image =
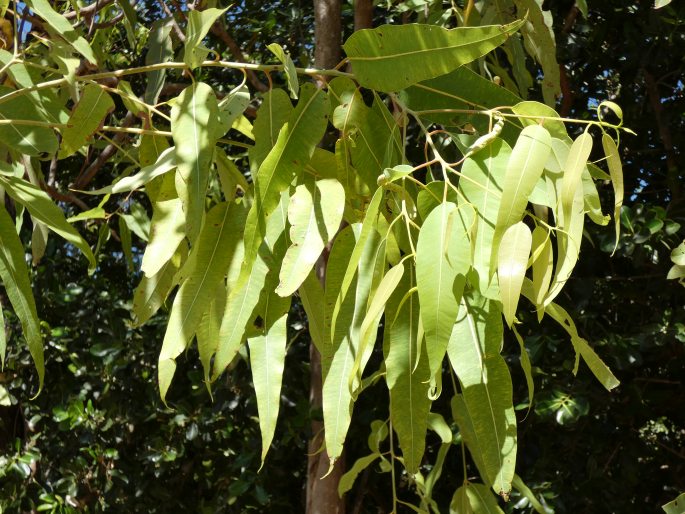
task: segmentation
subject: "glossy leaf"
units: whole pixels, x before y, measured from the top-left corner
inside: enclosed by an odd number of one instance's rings
[[[223,279],[233,254],[236,250],[244,223],[245,210],[242,205],[234,203],[222,203],[214,207],[208,214],[203,229],[191,251],[189,261],[194,265],[176,294],[159,357],[159,367],[158,372],[161,398],[164,400],[176,367],[175,360],[189,345],[205,312],[209,309],[212,297],[207,291],[213,291],[217,284]]]
[[[89,245],[73,227],[66,220],[63,212],[50,198],[43,190],[27,181],[14,177],[0,174],[0,184],[13,199],[26,207],[32,217],[41,222],[51,230],[79,249],[88,260],[90,272],[95,269],[96,263],[93,253]]]
[[[7,296],[21,324],[24,337],[37,370],[39,379],[39,392],[42,388],[44,376],[44,364],[43,347],[38,316],[32,291],[22,243],[16,233],[14,223],[3,206],[0,206],[0,276]]]
[[[214,145],[217,138],[216,128],[218,117],[218,104],[212,88],[206,84],[199,82],[187,87],[178,97],[171,110],[171,127],[172,137],[176,146],[176,188],[181,199],[186,217],[186,231],[189,241],[194,242],[202,225],[205,209],[205,197],[211,163],[213,159]]]
[[[520,222],[506,229],[499,247],[497,270],[503,313],[508,325],[511,327],[514,321],[521,290],[526,271],[532,244],[532,235],[526,223]]]
[[[498,494],[506,494],[510,491],[516,462],[516,420],[513,404],[513,390],[508,367],[500,353],[503,341],[503,330],[499,302],[474,295],[463,297],[461,308],[449,342],[448,353],[450,362],[458,377],[469,417],[472,421],[474,434],[481,453],[487,480]]]
[[[275,291],[281,296],[289,296],[300,286],[310,272],[324,248],[337,232],[343,215],[345,200],[345,194],[342,186],[337,180],[325,179],[318,181],[307,181],[297,187],[288,205],[288,220],[290,224],[290,239],[291,245],[284,256],[280,273],[280,282]]]
[[[521,27],[523,20],[506,25],[498,26],[466,27],[448,30],[438,26],[414,24],[400,25],[385,25],[377,28],[356,31],[343,46],[352,67],[355,76],[362,86],[382,92],[398,91],[421,81],[443,75],[486,54],[501,44],[513,33]]]
[[[581,177],[592,149],[592,138],[588,132],[584,132],[572,143],[564,168],[564,173],[562,181],[560,199],[564,220],[570,220],[572,215],[573,204],[577,189],[581,187]]]
[[[79,150],[100,126],[108,113],[114,109],[114,102],[106,91],[101,87],[95,84],[86,84],[79,100],[71,114],[66,128],[62,133],[62,139],[59,154],[60,159],[71,156]]]

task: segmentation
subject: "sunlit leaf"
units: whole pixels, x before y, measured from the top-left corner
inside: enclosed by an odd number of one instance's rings
[[[299,88],[299,82],[296,69],[290,54],[285,52],[285,50],[277,43],[271,43],[267,47],[279,60],[284,66],[284,71],[286,75],[287,84],[291,98],[296,99],[298,98]]]
[[[405,25],[385,25],[377,28],[356,31],[343,46],[358,82],[365,87],[385,92],[401,90],[418,82],[445,74],[486,54],[504,42],[509,36],[521,27],[523,20],[518,20],[510,24],[501,26],[465,27],[450,30],[434,25],[409,24]]]
[[[560,198],[563,215],[564,220],[570,220],[572,215],[573,204],[576,191],[581,185],[581,176],[584,170],[592,148],[592,138],[588,132],[584,132],[572,143],[564,168],[564,173],[561,186]]]
[[[219,341],[219,333],[222,317],[225,309],[226,295],[225,285],[222,280],[215,289],[213,293],[207,293],[211,298],[211,302],[209,306],[197,328],[196,336],[200,360],[202,364],[205,384],[211,396],[210,376],[211,366],[211,360],[218,347]]]
[[[95,84],[86,84],[67,124],[67,128],[63,130],[59,155],[60,159],[73,155],[84,145],[89,137],[99,128],[107,114],[114,109],[114,102],[104,89]]]
[[[212,24],[228,9],[207,8],[202,10],[194,9],[187,12],[188,22],[184,51],[184,61],[191,70],[199,66],[207,57],[210,51],[201,44],[203,40],[211,28]]]
[[[141,270],[148,276],[155,275],[164,264],[170,259],[185,236],[185,219],[181,200],[176,199],[153,203],[153,216],[151,222],[149,241],[142,258]]]
[[[359,474],[375,462],[376,459],[380,458],[380,453],[372,453],[356,460],[352,467],[341,477],[338,483],[338,494],[341,498],[346,493],[351,490]]]
[[[50,127],[23,125],[13,123],[0,125],[0,143],[27,155],[36,156],[42,153],[54,153],[58,146],[58,142],[54,131]],[[45,122],[45,115],[28,96],[24,95],[14,99],[10,102],[0,103],[0,120],[26,120],[40,122]],[[12,89],[0,85],[0,96],[12,93]]]
[[[504,316],[509,326],[513,324],[531,249],[532,243],[532,235],[526,223],[520,222],[506,229],[499,247],[497,271],[503,311]]]
[[[470,482],[466,482],[465,484],[458,488],[454,495],[450,504],[450,514],[505,514],[498,505],[497,500],[485,485]]]
[[[614,206],[615,236],[616,240],[614,248],[614,253],[618,246],[620,231],[620,214],[623,203],[624,189],[622,166],[615,141],[606,133],[602,135],[602,143],[605,154],[607,158],[607,164],[610,172],[611,180],[614,191]]]

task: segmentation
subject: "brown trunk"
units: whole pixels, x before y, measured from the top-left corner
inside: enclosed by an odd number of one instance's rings
[[[329,460],[326,451],[320,451],[324,438],[324,429],[322,421],[312,419],[311,428],[313,434],[308,447],[308,459],[306,501],[306,514],[345,514],[345,502],[338,495],[338,483],[345,470],[344,453],[336,463],[332,471],[324,478],[329,468]],[[315,66],[322,69],[334,68],[340,60],[340,53],[342,32],[341,27],[341,0],[314,0],[315,18]],[[322,387],[321,356],[312,343],[310,350],[310,408],[312,412],[322,412]],[[317,264],[317,273],[320,280],[324,283],[327,249]]]
[[[355,31],[365,29],[373,28],[373,0],[355,0],[354,7],[355,5],[354,16],[354,27]]]

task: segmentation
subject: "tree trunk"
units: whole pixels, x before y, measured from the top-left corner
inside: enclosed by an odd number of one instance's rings
[[[354,27],[355,31],[365,29],[373,28],[373,0],[355,0],[354,7]]]
[[[345,470],[344,454],[339,458],[330,474],[323,478],[329,470],[329,460],[326,451],[320,451],[324,440],[323,422],[314,418],[311,423],[312,436],[308,448],[307,488],[306,493],[306,514],[345,514],[345,501],[338,496],[338,483]],[[314,0],[315,18],[315,66],[322,69],[334,68],[340,60],[341,38],[341,0]],[[310,411],[320,413],[322,408],[322,389],[321,356],[312,343],[310,347]],[[327,248],[317,264],[317,273],[320,280],[324,282],[328,249]]]

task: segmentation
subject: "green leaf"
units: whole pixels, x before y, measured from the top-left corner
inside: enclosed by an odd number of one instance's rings
[[[92,195],[113,194],[136,190],[152,181],[153,179],[162,175],[175,168],[177,163],[176,151],[175,147],[170,147],[162,152],[154,163],[143,168],[136,174],[123,178],[111,185],[96,190],[88,191],[82,191],[83,193]]]
[[[219,136],[215,134],[218,121],[218,104],[212,88],[201,81],[190,86],[180,94],[171,110],[171,130],[176,149],[177,172],[176,177],[176,187],[186,215],[186,232],[190,241],[194,242],[201,228],[205,209],[205,196],[216,140]]]
[[[290,245],[283,260],[280,272],[280,282],[275,291],[281,296],[288,296],[295,292],[310,272],[324,248],[337,232],[343,215],[345,200],[344,189],[337,180],[331,179],[317,181],[309,180],[297,187],[288,205],[288,220],[290,224]]]
[[[532,246],[531,244],[533,258],[532,269],[532,275],[533,291],[534,295],[533,302],[539,310],[540,315],[543,311],[543,303],[549,289],[553,271],[553,256],[551,240],[548,230],[540,226],[536,226],[532,234]]]
[[[526,498],[530,503],[534,510],[540,514],[548,514],[548,510],[542,505],[535,495],[530,489],[523,481],[518,475],[514,475],[514,478],[512,484],[515,489],[520,492],[522,496]]]
[[[79,249],[89,261],[89,270],[93,271],[96,265],[96,261],[90,246],[66,220],[63,212],[50,198],[43,190],[32,184],[19,178],[0,174],[0,184],[13,199],[26,207],[32,217],[44,224],[51,230]]]
[[[203,10],[191,10],[187,15],[188,19],[188,23],[184,48],[184,61],[191,70],[199,66],[207,57],[210,51],[202,45],[202,42],[214,23],[227,9],[208,8]]]
[[[428,110],[439,111],[421,114],[422,118],[447,126],[462,126],[469,122],[481,133],[488,132],[489,121],[488,117],[456,112],[438,112],[443,109],[458,110],[470,110],[475,106],[479,108],[489,108],[516,105],[522,100],[507,89],[497,85],[464,66],[446,75],[414,85],[400,93],[400,97],[405,104],[413,110],[418,111]],[[506,123],[502,132],[502,137],[510,144],[514,143],[518,134],[517,126],[513,123]]]
[[[552,136],[562,140],[568,140],[566,128],[558,113],[550,106],[534,101],[525,101],[519,103],[512,107],[513,113],[526,117],[518,119],[523,126],[542,124],[549,132]]]
[[[480,477],[487,483],[488,479],[482,451],[474,429],[473,420],[470,415],[465,401],[462,394],[456,393],[450,401],[450,405],[453,418],[457,425],[459,430],[459,434],[466,445],[478,470]]]
[[[244,265],[235,284],[228,292],[226,307],[221,324],[219,345],[213,366],[212,380],[216,379],[231,362],[243,343],[247,325],[252,318],[253,313],[258,304],[269,270],[277,268],[277,263],[281,261],[285,252],[285,233],[287,221],[287,212],[289,197],[285,191],[281,196],[278,207],[267,221],[266,236],[249,274],[244,273]]]
[[[299,288],[299,293],[305,312],[307,316],[308,328],[312,341],[319,352],[323,353],[323,345],[325,340],[324,303],[324,291],[317,277],[314,269],[309,274]]]
[[[469,417],[473,424],[474,435],[481,453],[487,480],[498,494],[508,494],[514,474],[517,446],[516,437],[516,420],[513,404],[513,392],[510,374],[506,363],[500,353],[503,341],[503,330],[499,303],[474,294],[463,297],[461,309],[449,342],[448,353],[450,362],[458,377]]]
[[[262,439],[262,448],[261,459],[263,463],[274,435],[280,404],[280,397],[287,339],[287,316],[291,301],[290,297],[283,298],[272,292],[266,292],[262,312],[262,327],[257,335],[248,339],[252,376],[256,394],[260,428]]]
[[[542,90],[545,103],[552,107],[556,104],[556,98],[561,95],[559,63],[556,58],[556,45],[553,27],[553,20],[551,11],[542,9],[542,3],[535,0],[513,0],[519,13],[527,13],[526,20],[521,29],[524,39],[524,44],[529,54],[535,58],[541,66],[543,71]]]
[[[181,200],[177,199],[153,203],[153,216],[151,221],[149,242],[143,255],[141,269],[147,277],[155,275],[159,270],[174,254],[178,246],[185,236],[185,219]]]
[[[84,87],[79,100],[72,112],[66,127],[62,133],[62,140],[58,158],[63,159],[76,153],[98,129],[107,115],[114,109],[115,105],[108,93],[99,85],[88,83]]]
[[[32,156],[37,156],[43,153],[53,154],[57,150],[58,142],[53,129],[47,127],[12,124],[0,125],[0,143],[21,153]],[[47,121],[43,109],[38,108],[29,96],[25,95],[0,104],[0,120],[25,120],[41,122]],[[0,96],[12,93],[14,90],[0,85]]]
[[[278,139],[280,130],[292,115],[293,106],[286,92],[281,89],[273,89],[264,95],[262,103],[258,111],[256,119],[253,126],[253,132],[255,143],[248,151],[250,162],[250,168],[253,175],[257,174],[259,168],[266,157],[276,144]]]
[[[137,235],[142,240],[147,242],[149,240],[150,224],[150,220],[147,214],[145,207],[139,203],[129,203],[129,214],[122,214],[120,215],[126,222],[131,231]]]
[[[532,367],[529,355],[526,349],[524,340],[517,331],[514,325],[512,329],[519,345],[520,349],[520,359],[521,367],[524,373],[526,380],[528,392],[528,408],[527,413],[529,412],[533,404],[534,392],[534,382],[532,374]]]
[[[491,279],[495,271],[490,269],[494,232],[500,204],[505,173],[511,154],[511,150],[507,143],[500,139],[495,139],[492,143],[466,160],[462,167],[459,188],[467,202],[473,206],[477,213],[473,266],[478,273],[480,293],[491,298],[498,298],[497,282]]]
[[[390,392],[390,414],[393,427],[397,434],[400,447],[402,451],[404,465],[408,473],[413,474],[417,472],[421,463],[425,448],[425,437],[431,402],[428,396],[429,391],[430,371],[425,347],[422,343],[422,336],[419,332],[420,318],[418,297],[412,293],[402,302],[406,294],[417,285],[413,267],[408,264],[408,269],[387,303],[383,340],[387,385]],[[421,351],[420,357],[416,351]]]
[[[670,257],[673,263],[677,265],[685,266],[685,242],[683,242],[671,252]]]
[[[612,255],[617,250],[620,233],[620,214],[623,203],[624,189],[622,166],[615,141],[606,133],[602,135],[602,144],[607,159],[607,163],[610,173],[612,184],[614,191],[614,207],[615,235],[616,241]]]
[[[202,364],[205,384],[211,397],[210,373],[211,371],[211,359],[218,349],[219,341],[219,334],[222,317],[225,309],[226,295],[226,287],[222,280],[217,286],[213,294],[210,294],[211,298],[211,302],[208,309],[204,314],[200,323],[197,328],[196,336],[200,360]],[[234,252],[234,261],[235,255],[240,252]]]
[[[450,504],[450,514],[505,514],[498,505],[497,500],[488,489],[487,487],[481,484],[467,482],[458,488],[454,495]]]
[[[132,241],[131,232],[124,218],[119,217],[118,223],[122,249],[124,254],[128,270],[131,271],[134,269],[133,257],[132,248]]]
[[[289,53],[286,53],[279,43],[271,43],[267,47],[278,59],[284,66],[284,71],[286,75],[288,89],[289,89],[291,98],[296,99],[298,98],[299,88],[299,82],[296,69],[293,61]]]
[[[302,88],[299,103],[279,133],[277,141],[260,166],[255,177],[255,200],[248,215],[245,231],[245,246],[246,272],[248,272],[265,234],[266,220],[278,205],[281,192],[287,190],[295,177],[300,173],[311,157],[327,126],[328,100],[326,94],[311,84],[305,84]]]
[[[202,230],[189,256],[189,260],[193,265],[176,295],[173,305],[159,357],[159,381],[161,398],[164,400],[176,367],[175,360],[189,345],[205,312],[209,309],[212,295],[207,292],[212,291],[225,275],[232,256],[238,245],[245,217],[245,210],[242,205],[235,203],[220,203],[210,210]]]
[[[564,220],[570,220],[572,215],[573,204],[576,191],[581,185],[581,176],[585,168],[592,149],[592,136],[587,132],[583,132],[572,144],[565,163],[560,195],[561,206]]]
[[[586,166],[582,173],[581,177],[584,196],[584,209],[593,222],[601,226],[607,225],[611,219],[611,216],[603,214],[598,191],[596,187],[592,176],[588,166]]]
[[[5,360],[6,356],[6,349],[7,347],[6,342],[6,338],[4,313],[2,303],[0,303],[0,371],[4,371]]]
[[[44,26],[49,32],[57,34],[69,44],[92,64],[97,65],[97,60],[88,42],[74,29],[69,21],[63,16],[55,11],[47,0],[27,0],[26,4],[37,15],[44,19],[48,23]]]
[[[232,127],[235,121],[241,116],[248,106],[250,102],[250,95],[249,88],[243,84],[233,89],[233,90],[219,102],[221,129],[219,130],[223,136]]]
[[[375,462],[375,460],[381,457],[379,453],[373,453],[357,459],[353,465],[340,479],[338,483],[338,495],[342,498],[344,494],[351,490],[359,474],[365,469]]]
[[[173,59],[173,50],[172,41],[170,34],[173,24],[173,18],[162,18],[154,21],[150,27],[150,31],[147,42],[148,46],[148,50],[145,59],[145,64],[148,65],[162,63]],[[147,104],[154,105],[158,102],[159,96],[164,85],[166,74],[166,69],[160,69],[147,72],[147,84],[144,96],[144,99]]]
[[[502,238],[498,253],[498,261],[497,270],[503,313],[509,327],[511,327],[514,321],[521,290],[526,271],[532,244],[532,237],[529,227],[523,222],[519,222],[506,230]]]
[[[186,243],[182,242],[177,249],[171,259],[164,263],[156,274],[150,277],[144,276],[134,292],[132,310],[134,321],[134,326],[140,326],[153,316],[163,304],[171,290],[177,283],[175,279],[176,275],[188,254],[188,247]]]
[[[530,125],[523,129],[511,154],[502,186],[502,193],[493,240],[491,262],[496,258],[501,238],[507,228],[517,223],[522,219],[529,197],[542,173],[551,150],[551,138],[549,132],[540,125]]]
[[[426,344],[431,377],[440,372],[448,341],[459,310],[459,304],[464,287],[466,274],[470,263],[470,243],[466,231],[452,214],[458,212],[456,205],[450,202],[444,202],[429,214],[420,231],[416,248],[416,278],[421,311],[421,318],[425,332]]]
[[[245,196],[251,196],[251,189],[249,186],[245,177],[236,166],[221,149],[217,148],[214,155],[216,167],[222,184],[222,188],[226,199],[233,198],[235,195],[235,191],[230,191],[226,189],[225,185],[229,183],[236,185],[242,190]]]
[[[662,509],[668,514],[681,514],[685,513],[685,493],[682,493],[674,500],[662,506]],[[662,7],[663,5],[658,6]]]
[[[356,30],[343,46],[350,62],[356,78],[362,86],[382,92],[398,91],[421,81],[443,75],[486,54],[501,44],[524,24],[522,20],[500,26],[464,27],[450,30],[434,25],[409,24],[405,25],[386,25],[373,29]]]
[[[29,350],[39,376],[39,393],[43,386],[44,369],[43,345],[35,302],[32,291],[22,243],[16,233],[14,223],[3,206],[0,206],[0,275],[5,291],[14,310],[21,323],[23,334],[27,342]]]

